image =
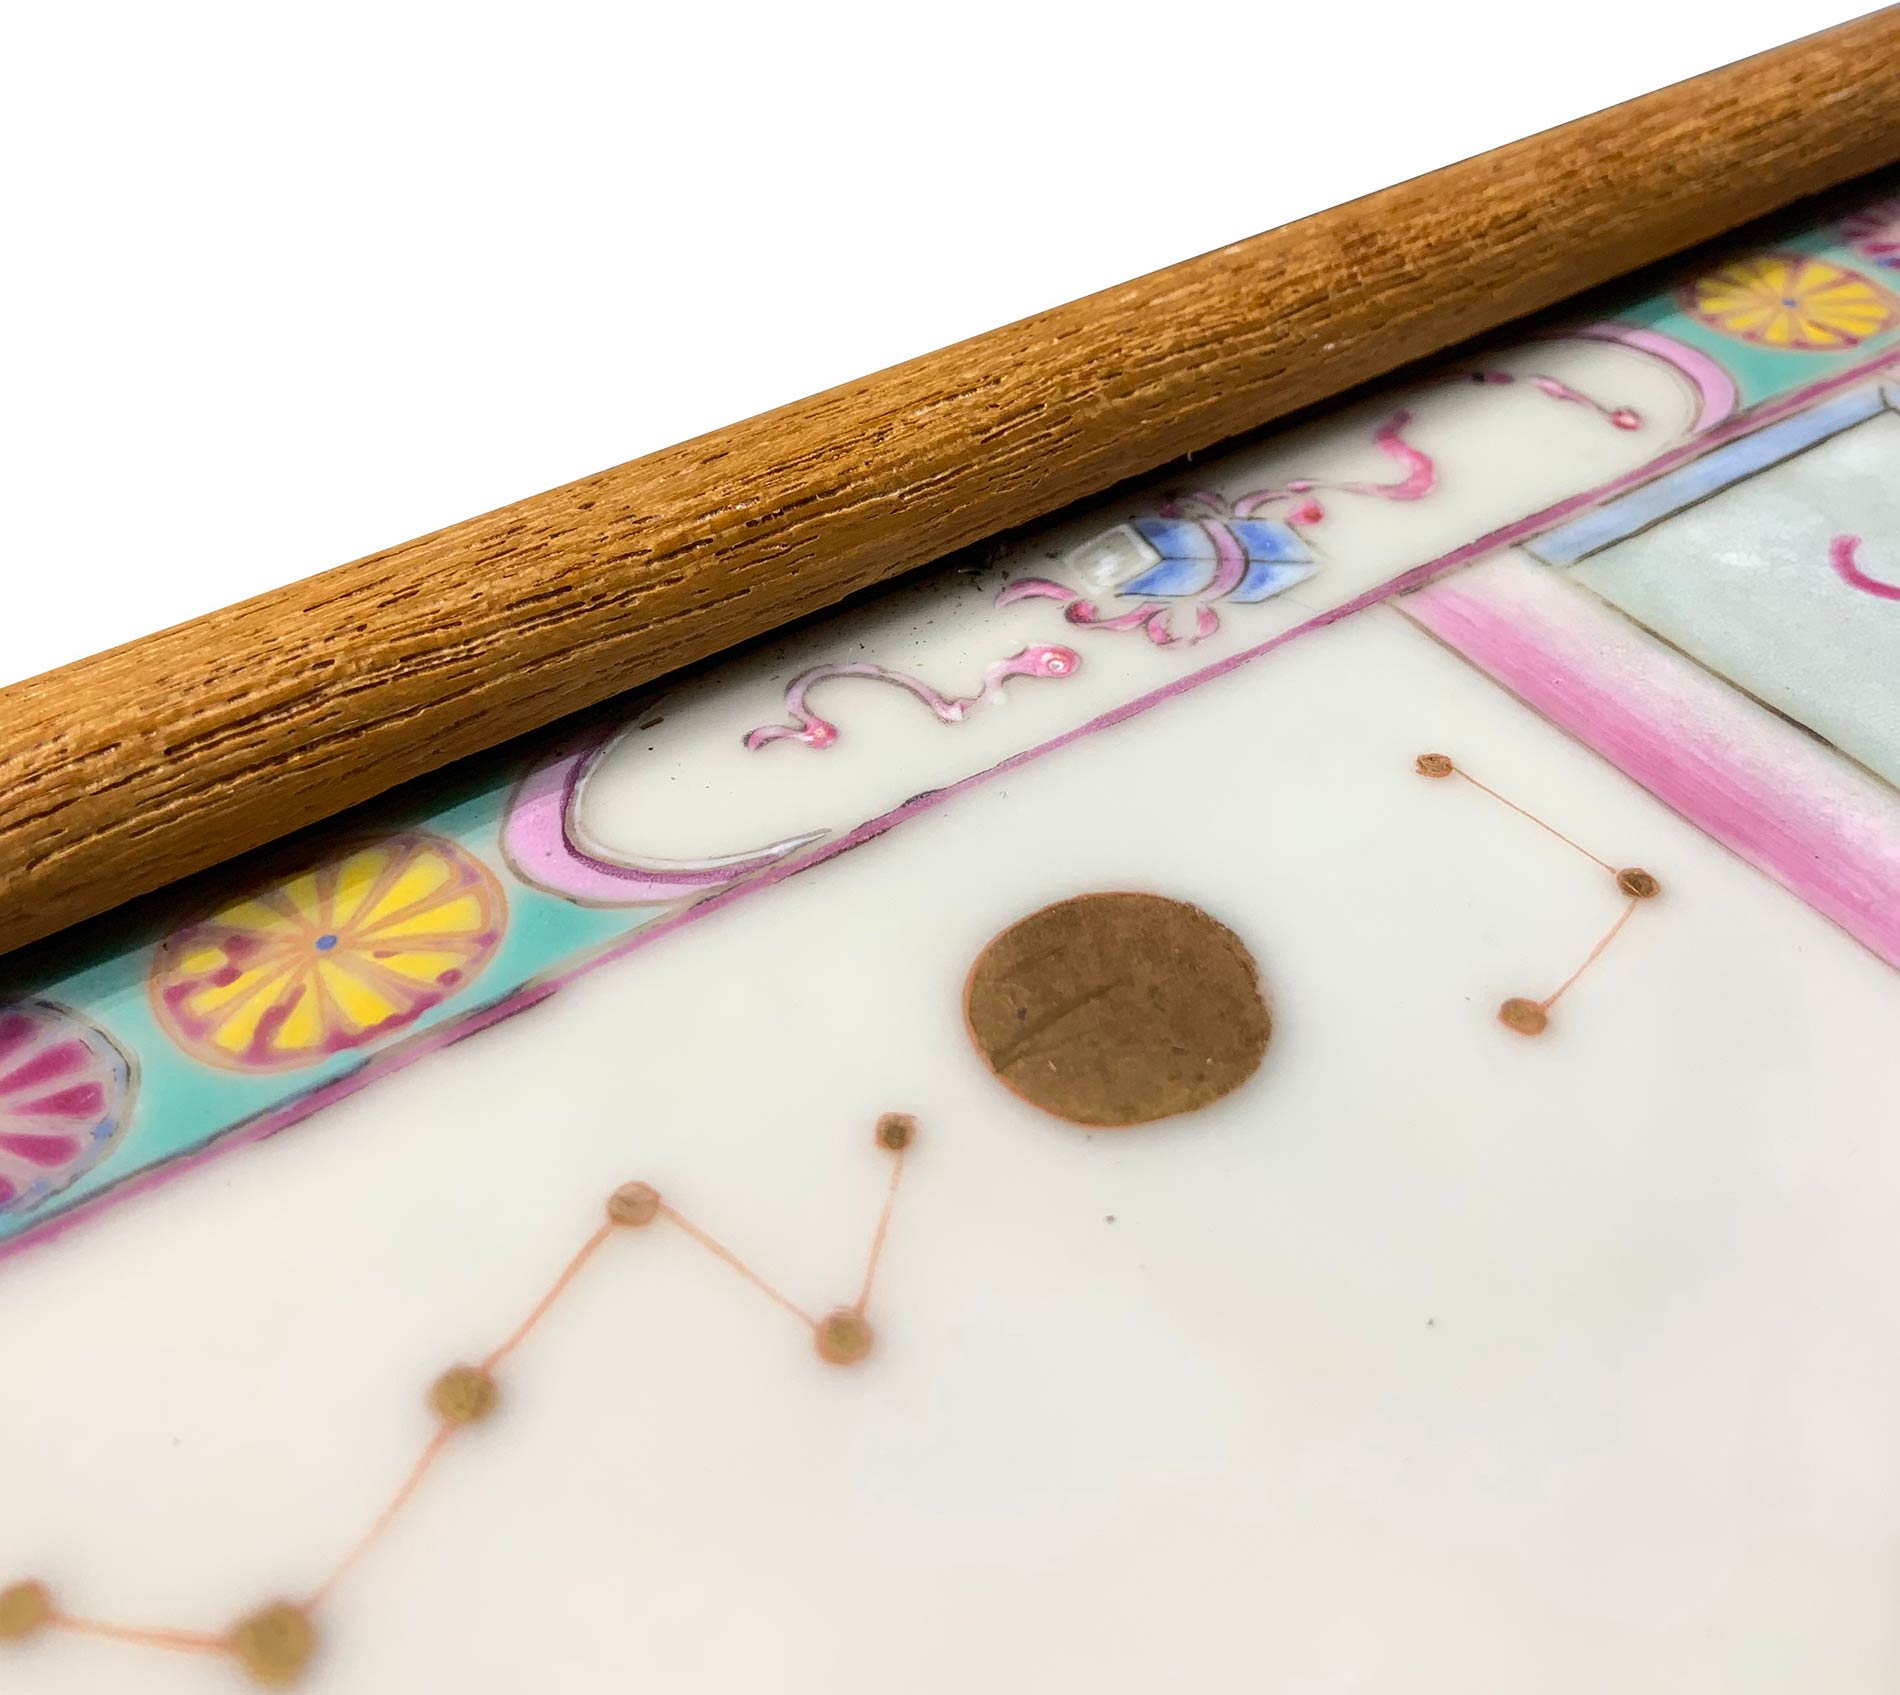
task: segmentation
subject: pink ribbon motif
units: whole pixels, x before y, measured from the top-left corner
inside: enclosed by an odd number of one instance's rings
[[[1390,482],[1295,479],[1283,487],[1255,490],[1230,501],[1217,492],[1196,489],[1161,503],[1158,516],[1198,530],[1211,552],[1212,566],[1205,580],[1173,604],[1146,596],[1169,591],[1143,587],[1147,573],[1137,577],[1128,592],[1144,596],[1131,610],[1109,613],[1075,587],[1044,577],[1021,578],[1004,586],[994,603],[999,607],[1030,599],[1047,599],[1063,606],[1065,620],[1076,627],[1113,633],[1139,631],[1157,647],[1191,646],[1217,633],[1222,625],[1213,604],[1241,592],[1257,567],[1278,568],[1279,583],[1248,587],[1240,599],[1264,598],[1312,573],[1311,556],[1300,550],[1290,527],[1321,523],[1326,511],[1313,495],[1316,489],[1402,502],[1424,498],[1436,485],[1436,469],[1431,458],[1404,438],[1411,414],[1400,410],[1382,424],[1373,435],[1376,446],[1396,463],[1402,475]],[[1262,542],[1269,551],[1256,555],[1246,539],[1267,507],[1296,498],[1300,503],[1270,524],[1281,543]],[[1173,626],[1177,610],[1191,615],[1192,627],[1183,633]]]
[[[948,697],[921,680],[874,663],[823,664],[798,675],[787,687],[785,700],[793,722],[761,725],[744,735],[744,747],[755,752],[779,740],[795,740],[820,751],[836,744],[840,733],[836,724],[818,715],[808,704],[809,691],[819,683],[850,677],[887,683],[918,699],[941,723],[962,723],[972,707],[1002,702],[1004,684],[1014,677],[1062,679],[1075,675],[1081,658],[1068,647],[1038,644],[987,667],[976,695]]]
[[[1258,562],[1243,538],[1246,526],[1282,503],[1295,502],[1271,518],[1285,542],[1295,543],[1290,531],[1311,529],[1328,515],[1317,494],[1345,494],[1380,500],[1408,502],[1426,498],[1438,485],[1438,469],[1430,456],[1405,438],[1412,414],[1401,409],[1374,431],[1374,445],[1396,464],[1400,474],[1393,481],[1293,479],[1283,485],[1250,491],[1231,500],[1214,491],[1195,490],[1173,497],[1158,507],[1159,517],[1198,526],[1213,551],[1213,568],[1206,581],[1179,597],[1172,608],[1138,577],[1124,593],[1142,596],[1135,607],[1122,613],[1107,612],[1076,588],[1048,578],[1030,577],[1007,584],[996,598],[998,607],[1029,599],[1047,599],[1063,606],[1065,621],[1077,627],[1106,632],[1139,631],[1158,647],[1191,646],[1217,633],[1222,625],[1213,604],[1234,597]],[[1439,383],[1502,386],[1523,382],[1547,398],[1590,411],[1619,431],[1641,429],[1644,419],[1633,407],[1607,404],[1554,377],[1482,370],[1448,374]],[[1274,561],[1283,567],[1280,582],[1264,589],[1251,587],[1237,600],[1264,598],[1294,584],[1315,569],[1310,554],[1302,555],[1303,568],[1291,569],[1289,555],[1282,550]],[[1173,624],[1176,609],[1192,616],[1192,628],[1178,632]]]
[[[1327,517],[1319,493],[1410,503],[1427,497],[1439,484],[1433,458],[1405,438],[1413,416],[1400,409],[1373,431],[1373,443],[1398,471],[1392,481],[1296,479],[1229,498],[1206,489],[1179,494],[1158,506],[1158,519],[1183,533],[1180,557],[1163,556],[1127,580],[1128,611],[1106,611],[1069,584],[1036,576],[1008,582],[994,604],[1040,599],[1059,603],[1069,626],[1096,631],[1139,632],[1156,647],[1191,647],[1222,628],[1214,603],[1248,604],[1279,593],[1318,568],[1295,529],[1309,529]],[[528,774],[511,802],[502,845],[523,878],[578,902],[608,906],[687,903],[769,870],[828,833],[811,831],[729,854],[687,859],[657,858],[593,843],[580,826],[580,791],[613,737],[596,730]],[[1038,643],[990,664],[971,694],[948,695],[923,680],[875,662],[822,663],[799,674],[785,686],[786,721],[761,723],[744,734],[743,745],[754,754],[785,741],[819,752],[836,746],[843,732],[810,704],[813,689],[845,680],[876,683],[908,695],[941,724],[962,724],[973,710],[1003,704],[1006,687],[1017,680],[1066,681],[1078,672],[1082,657],[1071,647]],[[1442,381],[1497,385],[1523,381],[1554,401],[1585,407],[1618,429],[1639,429],[1641,418],[1629,408],[1607,406],[1553,378],[1484,371],[1453,374]],[[1849,581],[1885,597],[1900,599],[1900,590],[1852,574],[1851,537],[1847,555],[1835,565]],[[1166,587],[1150,581],[1167,564],[1182,568]]]

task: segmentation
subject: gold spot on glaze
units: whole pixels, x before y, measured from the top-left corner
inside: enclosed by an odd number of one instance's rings
[[[608,1215],[615,1224],[631,1227],[640,1227],[649,1224],[657,1214],[660,1206],[660,1197],[657,1190],[647,1183],[637,1181],[623,1184],[613,1192],[607,1204]]]
[[[1544,1032],[1548,1024],[1548,1013],[1541,1003],[1526,998],[1514,997],[1503,1002],[1498,1011],[1498,1020],[1509,1029],[1521,1035],[1535,1036]]]
[[[436,1380],[430,1392],[430,1402],[436,1412],[450,1424],[460,1425],[478,1422],[492,1414],[498,1400],[498,1387],[494,1379],[486,1370],[471,1366],[455,1366]]]
[[[915,1139],[917,1127],[915,1118],[909,1114],[895,1113],[886,1113],[879,1118],[876,1128],[876,1140],[881,1147],[894,1152],[905,1151]]]
[[[51,1594],[43,1583],[29,1580],[16,1583],[0,1591],[0,1640],[21,1640],[46,1625],[52,1614]]]
[[[815,1340],[817,1351],[826,1362],[837,1365],[849,1365],[861,1361],[871,1350],[873,1339],[871,1327],[860,1312],[851,1308],[841,1308],[827,1315],[815,1328]]]
[[[253,1681],[266,1688],[287,1688],[298,1682],[316,1648],[315,1630],[306,1612],[288,1603],[276,1603],[248,1616],[231,1631],[231,1649]]]
[[[1426,753],[1417,757],[1416,769],[1419,774],[1433,778],[1441,778],[1451,775],[1455,769],[1450,757],[1437,753]]]
[[[1652,874],[1640,868],[1630,867],[1618,871],[1615,879],[1618,889],[1625,895],[1633,899],[1644,900],[1653,898],[1661,892],[1661,884]]]

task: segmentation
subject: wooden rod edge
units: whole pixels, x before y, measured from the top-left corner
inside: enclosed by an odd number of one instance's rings
[[[851,593],[1541,309],[1900,158],[1900,6],[1891,8],[983,335],[6,688],[0,697],[0,948],[3,952],[842,599]]]

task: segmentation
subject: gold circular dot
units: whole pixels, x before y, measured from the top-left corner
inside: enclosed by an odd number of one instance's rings
[[[1438,753],[1426,753],[1417,757],[1416,768],[1418,773],[1427,777],[1440,778],[1450,775],[1454,769],[1453,763],[1449,757]]]
[[[1538,1036],[1546,1029],[1548,1022],[1547,1010],[1539,1003],[1525,998],[1514,997],[1503,1002],[1498,1011],[1498,1020],[1515,1033],[1527,1036]]]
[[[492,1376],[480,1367],[456,1366],[443,1373],[435,1382],[430,1392],[430,1402],[437,1413],[451,1424],[461,1425],[483,1420],[493,1412],[498,1400],[498,1387]]]
[[[1036,911],[1001,933],[981,951],[965,987],[965,1022],[979,1052],[997,1078],[1027,1102],[1071,1122],[1106,1129],[1142,1124],[1205,1107],[1239,1088],[1261,1065],[1273,1027],[1253,958],[1237,936],[1204,911],[1186,903],[1147,893],[1112,892],[1079,896]]]
[[[1653,898],[1660,893],[1661,885],[1652,874],[1640,868],[1630,867],[1617,871],[1615,880],[1618,888],[1627,897],[1642,900]]]
[[[0,1590],[0,1640],[17,1640],[25,1638],[46,1624],[52,1613],[51,1594],[43,1583],[29,1580],[19,1582]]]
[[[909,1114],[887,1113],[878,1118],[876,1129],[876,1138],[880,1146],[892,1151],[901,1151],[908,1148],[915,1139],[917,1127],[915,1118]]]
[[[293,1685],[304,1672],[316,1648],[316,1634],[310,1619],[302,1609],[288,1603],[276,1603],[263,1608],[240,1621],[230,1633],[231,1649],[254,1682],[266,1688],[284,1688]]]
[[[857,1363],[869,1353],[873,1340],[872,1328],[856,1309],[842,1308],[827,1315],[816,1327],[816,1348],[821,1358],[831,1364],[846,1365]]]
[[[623,1184],[612,1193],[607,1204],[607,1212],[612,1222],[623,1226],[638,1227],[648,1225],[657,1214],[660,1206],[660,1197],[657,1190],[647,1183],[637,1181]]]

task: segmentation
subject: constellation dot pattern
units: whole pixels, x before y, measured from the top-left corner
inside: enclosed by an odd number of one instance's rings
[[[1555,990],[1540,999],[1516,995],[1503,1000],[1496,1013],[1498,1021],[1507,1029],[1525,1038],[1542,1035],[1549,1027],[1552,1009],[1598,960],[1629,922],[1640,905],[1661,895],[1662,883],[1651,873],[1639,867],[1618,867],[1594,854],[1543,820],[1461,769],[1445,754],[1433,752],[1418,755],[1414,768],[1420,776],[1439,780],[1455,777],[1529,821],[1609,874],[1627,905],[1578,966]]]
[[[736,1273],[807,1329],[819,1360],[836,1367],[856,1366],[872,1352],[875,1336],[866,1314],[887,1239],[906,1159],[919,1131],[913,1116],[892,1112],[878,1118],[872,1140],[891,1157],[890,1177],[855,1300],[817,1318],[665,1200],[654,1186],[634,1180],[615,1189],[605,1203],[606,1220],[584,1241],[508,1338],[479,1363],[453,1365],[436,1376],[425,1397],[437,1425],[410,1469],[369,1525],[318,1586],[302,1599],[278,1599],[258,1607],[221,1633],[132,1625],[68,1613],[45,1582],[29,1578],[0,1588],[0,1645],[58,1631],[153,1649],[225,1658],[235,1663],[259,1688],[286,1689],[300,1682],[322,1645],[316,1619],[344,1578],[366,1557],[420,1488],[438,1458],[456,1437],[490,1420],[504,1404],[501,1369],[611,1237],[665,1220]]]

